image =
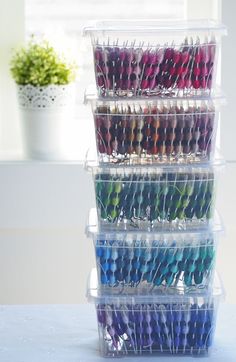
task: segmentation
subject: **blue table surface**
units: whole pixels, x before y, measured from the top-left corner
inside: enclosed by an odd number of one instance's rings
[[[82,305],[26,305],[0,306],[0,362],[82,362],[91,361],[95,362],[105,360],[99,356],[97,325],[94,305],[80,304]],[[214,345],[211,355],[204,360],[211,362],[236,362],[236,305],[222,303],[219,310]],[[167,357],[158,356],[154,357],[127,357],[122,359],[122,361],[149,361],[156,360],[168,362],[173,360],[174,357]],[[194,361],[193,357],[185,357],[180,359],[177,357],[178,361]],[[114,361],[114,359],[106,358],[105,361]]]

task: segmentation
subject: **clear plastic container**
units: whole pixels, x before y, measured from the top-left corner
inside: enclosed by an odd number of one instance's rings
[[[167,294],[139,294],[114,296],[108,293],[103,293],[99,290],[97,280],[96,271],[94,268],[90,276],[87,295],[89,300],[95,303],[97,315],[99,338],[99,342],[101,354],[106,357],[120,357],[128,355],[134,355],[138,356],[159,354],[176,355],[204,355],[210,352],[212,345],[215,331],[216,319],[219,302],[223,294],[222,286],[218,278],[215,278],[214,287],[211,291],[205,291],[189,294],[183,294],[182,291],[177,291]]]
[[[215,148],[215,143],[220,105],[225,103],[225,98],[219,95],[205,100],[200,98],[196,99],[191,98],[185,99],[175,98],[173,101],[167,98],[137,99],[98,99],[91,89],[86,92],[85,101],[90,103],[93,111],[98,158],[100,163],[132,164],[175,163],[180,162],[187,163],[207,161],[214,158]]]
[[[212,279],[219,236],[222,232],[222,226],[220,220],[216,217],[212,226],[205,230],[188,231],[164,232],[138,232],[107,232],[99,231],[97,223],[96,209],[91,209],[89,217],[89,221],[86,230],[88,236],[93,238],[94,243],[99,285],[102,290],[110,290],[115,294],[128,293],[135,289],[139,292],[149,292],[159,289],[166,291],[167,287],[179,290],[182,288],[184,292],[189,292],[196,288],[207,288],[211,286]]]
[[[202,20],[194,21],[174,21],[152,20],[116,20],[95,22],[94,26],[84,28],[84,34],[90,36],[93,48],[95,76],[97,87],[101,96],[140,96],[147,95],[190,96],[209,94],[215,86],[216,71],[218,60],[218,51],[222,34],[226,34],[226,27],[213,21]]]
[[[118,230],[156,230],[165,229],[172,230],[198,227],[201,225],[207,225],[212,218],[214,213],[214,204],[217,173],[214,171],[218,170],[221,164],[220,160],[211,164],[172,165],[157,167],[147,166],[133,167],[135,166],[117,167],[114,165],[107,167],[97,166],[95,162],[87,161],[87,169],[92,171],[94,178],[95,192],[98,214],[98,224],[105,230],[114,230],[114,226]]]

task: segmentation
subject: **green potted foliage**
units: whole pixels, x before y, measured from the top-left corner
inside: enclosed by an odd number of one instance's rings
[[[61,55],[46,41],[37,42],[33,39],[25,46],[15,51],[11,60],[10,68],[12,76],[17,85],[18,97],[21,117],[23,125],[25,146],[27,156],[31,158],[48,159],[59,159],[67,157],[67,147],[70,142],[69,136],[72,131],[75,91],[74,83],[76,76],[77,68],[74,62],[69,62]]]

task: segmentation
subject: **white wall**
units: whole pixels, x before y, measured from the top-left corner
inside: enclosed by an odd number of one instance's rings
[[[221,14],[222,0],[201,0],[195,1],[197,0],[185,0],[186,2],[186,17],[192,19],[201,19],[206,18],[215,19],[217,20],[221,18]]]
[[[0,165],[0,198],[1,202],[0,211],[0,303],[72,303],[85,301],[85,286],[88,273],[94,263],[92,241],[86,238],[84,231],[89,209],[94,205],[94,195],[91,175],[87,174],[81,165],[51,165],[47,164],[23,165],[10,164],[12,165]]]
[[[222,86],[226,93],[227,97],[227,106],[222,114],[222,131],[221,133],[222,149],[227,160],[236,161],[236,150],[234,146],[235,142],[234,136],[236,131],[235,112],[235,91],[236,73],[234,70],[235,66],[236,52],[236,25],[234,13],[235,13],[235,1],[231,0],[222,1],[222,17],[223,21],[228,27],[228,36],[224,40],[222,47]]]

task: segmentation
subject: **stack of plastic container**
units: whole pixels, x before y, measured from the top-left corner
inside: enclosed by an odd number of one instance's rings
[[[222,162],[215,157],[215,144],[220,105],[223,99],[216,91],[215,85],[221,36],[225,33],[225,27],[210,21],[190,22],[132,21],[97,22],[94,27],[86,28],[85,33],[90,35],[93,49],[97,94],[86,94],[86,101],[91,103],[94,119],[97,148],[97,159],[86,161],[87,169],[92,172],[94,180],[97,209],[91,211],[86,233],[94,240],[97,268],[91,272],[88,288],[88,296],[96,305],[101,353],[105,356],[164,353],[171,354],[204,354],[209,352],[214,332],[218,303],[222,294],[222,287],[215,273],[215,263],[218,241],[222,231],[221,223],[215,212],[214,202],[216,190],[217,172]]]

